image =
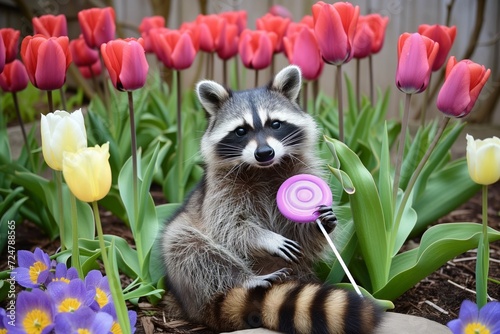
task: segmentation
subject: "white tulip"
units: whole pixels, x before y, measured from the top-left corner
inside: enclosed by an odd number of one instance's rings
[[[472,136],[467,134],[466,138],[467,140],[467,161],[469,173],[473,181],[482,185],[490,185],[500,180],[500,139],[496,136],[482,140],[475,140]]]

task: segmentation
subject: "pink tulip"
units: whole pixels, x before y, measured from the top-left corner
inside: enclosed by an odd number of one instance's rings
[[[438,95],[437,102],[438,109],[445,114],[454,117],[463,117],[469,114],[473,107],[481,91],[490,75],[490,69],[486,70],[484,66],[480,65],[469,60],[463,60],[459,62],[452,56],[448,61],[446,69],[445,81]]]
[[[4,51],[3,53],[5,57],[5,63],[9,63],[16,59],[18,52],[18,48],[20,35],[20,31],[10,28],[0,28],[0,34],[2,35]]]
[[[165,18],[162,16],[151,16],[149,17],[144,17],[139,26],[139,32],[140,32],[145,44],[145,48],[146,52],[153,52],[150,39],[149,32],[151,29],[156,28],[164,27],[165,25]]]
[[[218,15],[213,14],[211,15],[198,15],[196,22],[199,27],[199,41],[201,50],[207,52],[215,52],[217,48],[217,41],[225,19]]]
[[[333,4],[327,4],[321,0],[312,6],[312,10],[314,19],[314,29],[324,61],[330,64],[339,65],[346,63],[352,59],[353,55],[353,41],[359,15],[359,6],[354,6],[347,2],[337,2]]]
[[[73,61],[77,67],[83,66],[85,67],[93,64],[99,60],[99,55],[97,50],[88,47],[82,35],[77,39],[70,41],[69,45],[70,53],[71,51]]]
[[[78,13],[78,19],[83,36],[87,44],[91,48],[99,48],[101,44],[109,42],[115,38],[116,25],[115,24],[115,10],[111,7],[107,7],[103,8],[93,8],[82,10]]]
[[[241,32],[247,28],[247,12],[243,10],[239,10],[241,11],[228,11],[219,13],[219,16],[223,17],[228,22],[231,24],[236,24],[238,28],[238,37],[241,33]]]
[[[432,67],[432,71],[437,71],[442,67],[445,62],[449,52],[453,44],[456,34],[456,26],[449,27],[442,25],[433,25],[421,24],[418,29],[418,33],[431,39],[439,44],[439,50],[435,60]]]
[[[6,52],[5,51],[5,46],[4,44],[2,35],[0,33],[0,72],[1,74],[4,69],[5,65]]]
[[[278,53],[283,51],[283,38],[291,21],[290,18],[288,18],[267,13],[261,17],[256,20],[256,26],[258,30],[262,30],[275,33],[277,37],[277,42],[274,49],[274,53]]]
[[[141,38],[137,41],[132,39],[126,40],[117,39],[101,44],[101,53],[112,82],[116,89],[123,91],[131,91],[143,87],[146,81],[148,71],[149,67],[146,58]]]
[[[65,82],[66,78],[66,72],[71,62],[72,57],[69,48],[69,40],[67,36],[55,37],[48,37],[39,34],[34,36],[28,36],[23,39],[21,46],[21,56],[31,82],[34,86],[42,90],[52,90],[61,88]]]
[[[367,57],[371,54],[372,46],[375,36],[368,23],[364,20],[362,16],[360,16],[358,22],[356,32],[353,41],[353,57],[357,59],[361,59]]]
[[[385,37],[386,28],[389,21],[389,17],[383,17],[379,14],[374,13],[363,16],[363,20],[368,24],[374,35],[373,37],[371,53],[374,54],[378,53],[381,49],[384,43]]]
[[[246,29],[241,34],[238,48],[240,57],[245,67],[258,70],[268,67],[271,63],[273,54],[274,46],[277,41],[277,35],[273,32],[268,32],[261,30],[252,30]]]
[[[303,77],[307,80],[316,80],[322,72],[324,66],[314,32],[315,31],[304,24],[301,24],[301,29],[284,37],[285,52],[291,64],[295,64],[301,68]]]
[[[419,93],[425,90],[429,82],[433,63],[437,55],[439,45],[430,39],[417,33],[405,33],[399,36],[398,45],[398,62],[396,74],[396,84],[399,90],[408,94]]]
[[[197,52],[192,39],[190,31],[171,30],[166,28],[157,28],[151,31],[151,40],[153,49],[158,58],[166,67],[177,70],[182,70],[190,67],[194,60]]]
[[[235,56],[238,52],[238,40],[239,42],[238,33],[238,26],[234,24],[230,24],[229,22],[224,22],[217,41],[217,53],[219,57],[223,60],[227,60]]]
[[[17,92],[22,90],[26,88],[28,84],[28,75],[25,68],[24,64],[19,60],[17,59],[5,65],[4,71],[0,74],[0,86],[4,92]]]
[[[34,34],[41,34],[47,37],[53,37],[68,36],[67,27],[67,23],[66,16],[62,14],[56,16],[51,14],[38,17],[33,17],[32,22],[34,30]]]
[[[94,63],[88,66],[78,66],[78,69],[84,78],[89,79],[93,78],[91,77],[96,77],[100,75],[102,71],[101,61],[99,60]]]

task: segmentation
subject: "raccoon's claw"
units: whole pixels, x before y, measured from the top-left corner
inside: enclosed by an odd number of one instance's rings
[[[277,282],[281,282],[285,280],[287,276],[288,276],[292,273],[292,269],[288,268],[283,268],[272,273],[264,275],[254,276],[253,278],[249,279],[245,282],[244,287],[249,289],[258,287],[269,288],[273,283]]]
[[[338,223],[336,215],[332,212],[332,207],[330,206],[320,205],[317,211],[319,213],[319,217],[318,218],[321,222],[327,232],[328,233],[332,232]]]
[[[264,239],[262,239],[260,245],[261,249],[265,249],[271,255],[279,257],[290,263],[298,263],[300,257],[302,253],[302,249],[300,245],[296,242],[292,240],[286,238],[276,233],[272,233],[271,237],[269,235]]]

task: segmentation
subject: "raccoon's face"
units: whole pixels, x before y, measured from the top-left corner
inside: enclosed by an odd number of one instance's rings
[[[279,164],[285,156],[298,157],[315,145],[317,134],[316,124],[311,116],[302,111],[296,102],[301,87],[301,74],[299,68],[295,66],[289,66],[278,73],[268,86],[245,91],[233,92],[212,81],[202,81],[196,86],[199,99],[209,116],[209,124],[201,143],[202,153],[207,163],[230,167],[240,165],[245,165],[264,168]]]

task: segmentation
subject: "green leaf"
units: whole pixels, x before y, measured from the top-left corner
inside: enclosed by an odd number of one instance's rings
[[[358,156],[343,143],[334,139],[326,138],[327,141],[331,142],[342,169],[349,175],[356,190],[355,194],[349,195],[350,203],[358,240],[363,259],[365,260],[373,287],[376,290],[384,286],[389,274],[390,258],[390,253],[386,229],[382,206],[376,185],[371,174],[363,165]]]
[[[415,285],[421,280],[436,270],[449,260],[466,251],[477,247],[482,231],[482,227],[480,224],[468,223],[453,223],[433,226],[424,233],[419,247],[395,256],[393,259],[390,272],[390,277],[386,284],[375,291],[373,295],[377,298],[393,300]],[[490,242],[500,240],[500,232],[490,229],[488,233]]]

